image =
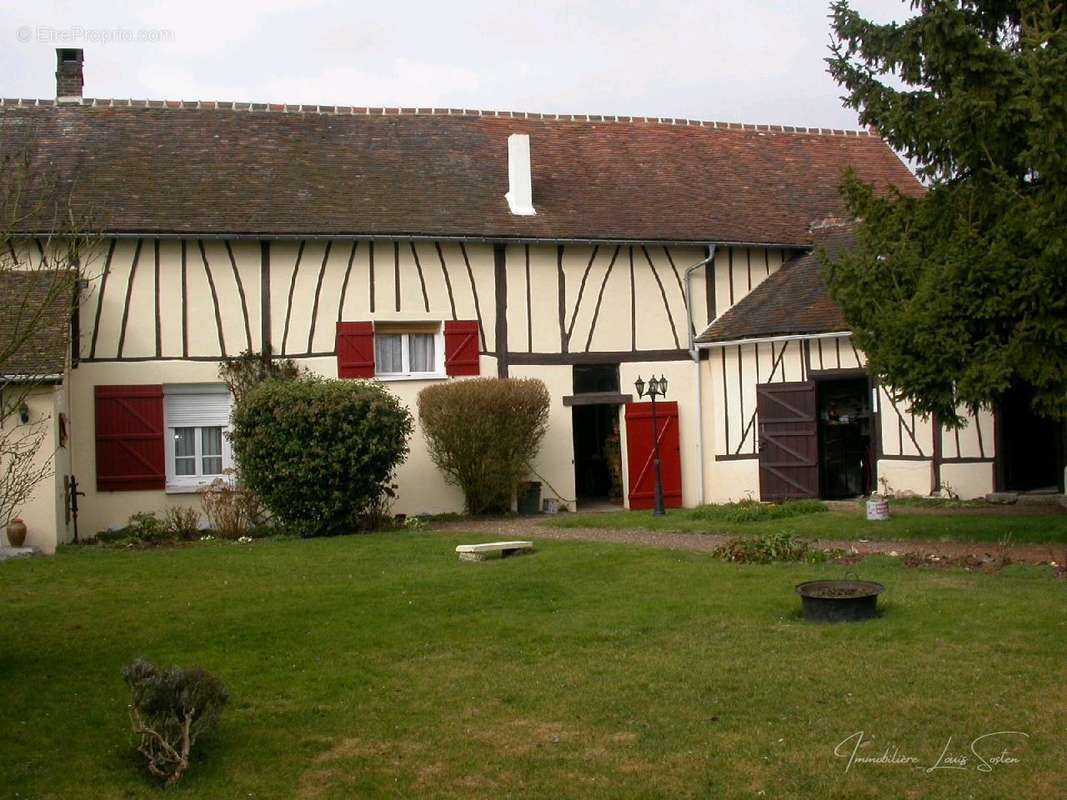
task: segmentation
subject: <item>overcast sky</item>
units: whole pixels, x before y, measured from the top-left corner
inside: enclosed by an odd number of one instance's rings
[[[832,127],[857,127],[856,113],[841,107],[840,91],[826,73],[829,0],[729,0],[633,2],[541,0],[524,4],[485,0],[441,0],[437,2],[319,2],[312,0],[141,2],[38,2],[7,3],[0,11],[0,96],[55,97],[55,47],[85,48],[85,96],[166,99],[201,99],[345,105],[451,107],[569,113],[674,117]],[[853,6],[875,20],[904,19],[910,10],[902,0],[854,0]]]

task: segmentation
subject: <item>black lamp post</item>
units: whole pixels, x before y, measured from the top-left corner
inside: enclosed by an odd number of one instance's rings
[[[655,504],[653,512],[653,516],[661,516],[665,514],[664,506],[658,433],[658,427],[656,411],[656,398],[665,396],[668,386],[667,379],[662,375],[657,379],[654,375],[649,378],[647,386],[640,376],[635,380],[635,388],[639,397],[648,397],[652,405],[651,415],[655,477]]]

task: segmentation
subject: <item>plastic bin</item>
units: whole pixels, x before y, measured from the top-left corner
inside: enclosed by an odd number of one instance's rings
[[[535,515],[541,512],[541,495],[542,483],[534,481],[520,484],[519,489],[517,506],[519,515]]]

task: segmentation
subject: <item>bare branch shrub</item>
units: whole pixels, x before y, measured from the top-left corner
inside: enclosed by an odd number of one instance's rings
[[[131,692],[129,711],[133,733],[139,737],[138,751],[146,758],[148,771],[167,785],[177,783],[188,768],[191,750],[197,739],[216,725],[222,710],[228,700],[228,692],[216,677],[201,669],[161,668],[143,659],[139,659],[122,669],[122,675]]]
[[[200,491],[201,504],[210,526],[214,530],[223,538],[234,540],[246,535],[253,529],[264,524],[266,515],[258,499],[253,492],[238,480],[215,479],[211,484]]]
[[[474,514],[509,510],[519,483],[527,476],[547,428],[550,400],[548,391],[541,380],[480,378],[439,384],[422,389],[418,396],[418,414],[432,459],[449,482],[461,488],[464,493],[467,512]]]
[[[0,419],[0,524],[5,524],[15,517],[25,503],[32,495],[38,484],[53,473],[53,459],[51,455],[45,458],[39,458],[38,453],[47,446],[50,430],[45,421],[25,424],[20,423],[17,414],[4,413]],[[8,402],[6,396],[0,402]]]
[[[397,496],[398,487],[392,477],[384,482],[378,495],[370,501],[362,516],[361,522],[363,530],[372,531],[381,531],[394,527],[395,523],[391,510]]]
[[[299,366],[290,358],[275,358],[268,352],[257,353],[249,348],[237,355],[224,360],[219,366],[219,377],[228,386],[236,404],[252,387],[267,380],[278,379],[296,379],[308,371]]]
[[[162,521],[170,534],[179,539],[192,539],[199,533],[200,514],[196,509],[189,506],[173,506],[168,508],[163,512]]]

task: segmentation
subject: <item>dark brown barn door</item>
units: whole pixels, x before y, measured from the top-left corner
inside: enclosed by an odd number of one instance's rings
[[[819,494],[818,428],[816,388],[814,382],[789,382],[757,385],[757,411],[759,438],[759,463],[760,499],[765,501],[804,498],[817,498]]]

